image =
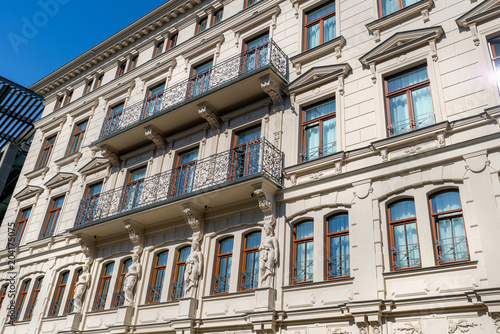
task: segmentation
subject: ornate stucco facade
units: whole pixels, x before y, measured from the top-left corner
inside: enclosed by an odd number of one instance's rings
[[[45,98],[45,114],[36,124],[36,133],[0,232],[1,333],[282,333],[286,334],[381,333],[494,333],[500,331],[500,207],[500,99],[496,69],[496,39],[500,32],[500,1],[421,0],[408,5],[390,1],[250,0],[171,0],[30,87]]]

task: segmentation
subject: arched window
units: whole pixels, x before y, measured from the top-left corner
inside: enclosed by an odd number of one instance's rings
[[[293,284],[313,281],[313,256],[314,248],[313,244],[314,230],[314,225],[313,221],[305,221],[295,225],[293,231],[293,251],[292,282]]]
[[[412,268],[421,266],[420,253],[417,229],[417,224],[414,201],[411,199],[405,199],[396,202],[389,205],[388,209],[389,225],[389,234],[390,238],[392,266],[393,270]]]
[[[149,303],[159,302],[161,298],[161,294],[165,275],[166,265],[168,257],[168,251],[164,251],[156,255],[154,265],[152,278],[150,291],[149,296]]]
[[[104,309],[109,288],[112,276],[114,266],[114,262],[109,262],[111,263],[106,264],[103,269],[101,281],[99,287],[98,294],[96,300],[95,307],[94,305],[94,310],[100,310]]]
[[[30,320],[32,317],[34,309],[35,308],[39,293],[40,293],[43,279],[43,277],[39,277],[35,282],[34,290],[33,290],[30,302],[25,316],[25,320]]]
[[[242,266],[242,275],[241,290],[247,290],[254,289],[258,287],[259,275],[259,259],[260,253],[259,248],[261,241],[261,232],[257,231],[246,235],[244,241],[244,245]]]
[[[61,273],[60,277],[59,277],[53,301],[52,306],[49,312],[49,316],[56,316],[60,313],[59,312],[66,288],[69,276],[69,271],[68,271]]]
[[[430,196],[429,203],[433,226],[433,233],[435,240],[435,248],[438,264],[462,261],[467,261],[470,259],[467,240],[460,199],[459,192],[455,190],[447,190]]]
[[[117,283],[115,302],[113,306],[118,307],[123,306],[125,299],[124,292],[123,287],[124,289],[125,276],[128,272],[129,267],[132,263],[132,259],[130,258],[125,260],[124,260],[121,265],[119,278],[118,279],[118,285]]]
[[[186,246],[178,251],[177,256],[176,267],[174,279],[173,288],[172,299],[174,300],[185,297],[184,296],[185,289],[184,284],[184,272],[187,258],[191,252],[191,246]]]
[[[83,272],[83,268],[79,268],[74,276],[73,283],[72,281],[71,291],[69,295],[69,300],[67,309],[65,313],[71,313],[73,312],[74,304],[74,292],[76,285],[76,284],[78,281]]]
[[[28,279],[23,282],[21,287],[20,294],[18,297],[18,299],[15,312],[14,321],[18,321],[27,296],[31,281],[32,280]]]
[[[331,279],[341,277],[346,277],[350,275],[350,258],[349,235],[348,213],[341,213],[330,217],[327,220],[327,279]]]
[[[216,270],[216,274],[214,282],[214,294],[227,293],[229,290],[230,276],[232,261],[232,254],[234,238],[230,237],[219,241],[218,246],[217,253]]]

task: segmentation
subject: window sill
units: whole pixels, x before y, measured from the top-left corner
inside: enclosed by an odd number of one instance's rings
[[[87,315],[100,314],[112,314],[117,312],[118,310],[118,308],[111,308],[111,309],[93,310],[86,313]]]
[[[301,74],[303,65],[313,60],[316,60],[320,57],[327,54],[335,53],[337,58],[341,57],[341,48],[346,42],[345,38],[341,35],[326,43],[320,45],[308,50],[302,52],[297,55],[290,58],[290,60],[294,66],[297,74]]]
[[[383,276],[387,279],[395,279],[409,276],[422,275],[441,272],[456,271],[468,269],[473,269],[477,268],[478,261],[464,261],[466,262],[461,262],[441,265],[437,266],[427,267],[408,269],[404,269],[396,271],[383,273]]]
[[[306,290],[311,288],[312,287],[316,287],[344,285],[353,284],[354,282],[355,277],[346,277],[342,278],[334,279],[316,282],[300,283],[298,283],[293,285],[283,286],[282,287],[283,292],[291,291]]]
[[[403,22],[410,18],[417,16],[421,14],[424,22],[429,22],[429,11],[433,4],[433,0],[422,0],[418,2],[387,15],[380,18],[365,25],[368,30],[372,33],[375,38],[376,43],[380,41],[380,31],[384,30],[390,27],[394,26]]]
[[[35,178],[41,175],[43,175],[42,180],[50,169],[48,166],[42,166],[44,167],[40,167],[30,172],[24,174],[25,177],[30,180]]]
[[[82,153],[80,152],[76,152],[54,161],[58,168],[60,168],[63,166],[67,165],[72,162],[76,165],[74,166],[76,166],[78,162],[82,155]]]
[[[215,294],[206,296],[202,296],[202,300],[206,301],[215,299],[224,298],[239,298],[246,295],[251,295],[255,294],[255,290],[247,290],[245,291],[241,291],[225,293]]]
[[[298,185],[298,178],[310,174],[309,177],[310,181],[304,181],[300,183],[317,181],[317,179],[332,175],[336,175],[341,173],[342,162],[345,156],[344,150],[333,154],[321,157],[307,161],[298,163],[298,164],[288,167],[283,170],[285,178],[291,181],[292,186]],[[321,173],[317,172],[321,170]]]

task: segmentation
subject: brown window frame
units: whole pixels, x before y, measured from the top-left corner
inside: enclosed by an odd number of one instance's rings
[[[154,58],[162,54],[163,52],[164,41],[161,41],[157,43],[154,48],[153,57]]]
[[[62,306],[62,302],[64,298],[64,294],[66,289],[70,274],[70,271],[63,271],[59,276],[58,282],[56,286],[56,290],[53,299],[50,309],[49,313],[49,317],[58,316],[59,313],[61,309],[65,309]],[[64,283],[64,275],[67,275],[66,279],[66,283]]]
[[[58,98],[56,102],[56,104],[54,110],[57,110],[62,107],[64,99],[64,96],[62,96]]]
[[[41,286],[43,281],[43,276],[36,278],[35,284],[33,288],[32,294],[28,307],[27,307],[25,315],[24,320],[31,320],[33,315],[34,308],[36,305],[36,301],[37,303],[38,296],[41,290]]]
[[[98,76],[97,75],[96,80],[94,86],[94,90],[98,88],[102,85],[102,81],[103,81],[104,74],[102,74]]]
[[[136,56],[131,57],[129,61],[129,66],[128,64],[127,72],[132,70],[135,69],[135,68],[137,64],[138,59],[138,55],[134,55]]]
[[[226,260],[226,265],[224,269],[224,278],[225,276],[223,291],[227,285],[227,290],[229,290],[230,286],[230,281],[232,266],[232,260],[234,248],[234,237],[230,236],[219,240],[217,244],[217,250],[215,274],[216,277],[221,275],[220,270],[221,261],[224,257]],[[231,252],[225,253],[221,253],[220,249],[223,242],[231,239],[233,240],[233,247]],[[230,291],[226,291],[217,292],[218,286],[218,280],[214,278],[214,285],[213,294],[215,295],[222,294],[226,294]],[[231,258],[231,266],[228,274],[228,258]],[[227,281],[229,277],[229,282]]]
[[[23,306],[24,308],[24,303],[26,299],[27,294],[28,294],[31,283],[31,279],[27,279],[22,282],[22,287],[17,300],[15,314],[13,320],[18,322],[22,311]]]
[[[136,207],[137,194],[137,190],[139,189],[139,185],[145,181],[147,170],[147,166],[141,166],[136,168],[132,169],[128,172],[127,181],[125,188],[124,196],[123,197],[122,208],[124,208],[126,204],[125,200],[126,200],[128,192],[130,187],[137,185],[137,187],[135,187],[134,193],[133,202],[129,209],[131,209]],[[138,171],[143,169],[145,170],[144,177],[141,178],[131,182],[131,178],[134,172]],[[140,201],[140,196],[139,199]]]
[[[99,287],[97,292],[96,299],[94,305],[93,310],[101,310],[105,309],[106,305],[107,298],[108,296],[114,269],[114,262],[108,262],[103,266]],[[107,283],[108,283],[106,291],[106,295],[102,304],[102,307],[98,307],[100,306],[99,302],[103,292],[103,288],[106,282]],[[111,273],[110,275],[106,275],[107,270],[108,266],[111,266]]]
[[[118,278],[118,283],[115,288],[115,295],[114,302],[112,306],[114,308],[115,308],[123,306],[124,300],[124,293],[123,286],[125,281],[125,277],[128,272],[129,268],[129,267],[132,263],[132,258],[130,257],[122,260],[120,266],[120,272]],[[128,265],[126,264],[129,263]]]
[[[330,244],[332,239],[338,237],[339,239],[339,247],[342,247],[341,238],[343,236],[349,236],[349,225],[347,230],[340,231],[334,232],[329,233],[329,225],[334,218],[342,215],[346,215],[349,220],[349,216],[347,212],[339,212],[334,214],[327,217],[325,226],[326,228],[325,234],[326,238],[326,247],[327,251],[326,254],[327,258],[326,265],[326,280],[333,280],[341,278],[350,277],[350,275],[330,276],[329,273],[331,270],[331,265],[328,260],[332,257]],[[345,255],[339,251],[340,255]],[[350,258],[349,261],[350,263]]]
[[[88,126],[88,120],[84,120],[80,122],[76,124],[75,124],[70,142],[68,148],[67,155],[70,155],[79,151],[83,142],[84,137],[86,130]],[[71,152],[72,145],[76,137],[78,142],[74,152]],[[77,131],[78,127],[80,127],[80,126],[85,123],[87,124],[83,130]]]
[[[51,136],[46,138],[44,142],[44,145],[40,154],[39,160],[38,161],[37,168],[39,168],[47,166],[53,147],[54,147],[57,135],[53,135]],[[55,139],[53,143],[49,145],[46,145],[53,139]]]
[[[152,304],[153,303],[159,303],[161,300],[161,290],[163,289],[163,285],[165,280],[166,270],[166,265],[158,265],[158,262],[163,254],[166,254],[168,262],[168,255],[169,251],[165,250],[160,252],[155,255],[155,260],[152,273],[152,278],[151,282],[150,291],[148,295],[148,303]],[[156,282],[158,274],[161,270],[161,282],[159,283],[158,290],[160,291],[156,291],[156,297],[155,294],[155,287],[157,286],[157,282]]]
[[[167,50],[169,50],[177,45],[178,33],[174,33],[169,39],[167,45]]]
[[[192,191],[188,188],[192,188],[193,184],[189,184],[189,176],[188,176],[192,169],[196,173],[196,168],[198,161],[200,148],[197,146],[192,148],[178,153],[175,159],[175,165],[173,173],[173,177],[174,183],[171,188],[172,190],[172,197],[183,195]],[[197,158],[185,163],[181,163],[181,157],[185,154],[187,154],[194,151],[198,151]],[[181,189],[179,189],[179,185],[177,184],[179,172],[181,176],[186,177],[183,183]]]
[[[143,118],[151,116],[147,113],[151,103],[153,103],[153,115],[157,112],[159,112],[157,103],[158,103],[158,98],[161,98],[159,102],[160,102],[160,110],[161,108],[161,103],[163,99],[162,99],[165,89],[165,83],[161,83],[156,85],[149,88],[147,93],[145,102],[143,108]],[[152,94],[155,89],[160,88],[158,87],[162,87],[162,91],[153,95]]]
[[[92,91],[92,87],[93,85],[94,79],[89,80],[87,83],[86,83],[83,95],[85,95],[91,92]]]
[[[251,231],[244,235],[243,241],[242,266],[241,285],[241,291],[246,291],[253,290],[258,288],[259,275],[260,267],[257,268],[257,273],[253,272],[255,268],[252,267],[252,280],[251,278],[250,288],[245,288],[245,277],[243,274],[247,270],[246,266],[247,260],[246,262],[248,256],[252,256],[253,258],[252,264],[255,259],[256,254],[260,252],[259,246],[250,248],[246,248],[247,242],[247,238],[251,235],[259,233],[262,242],[262,231]],[[254,279],[255,274],[257,277],[256,282]]]
[[[323,142],[323,122],[330,119],[336,118],[336,104],[337,102],[335,97],[332,97],[302,108],[301,109],[301,161],[308,161],[316,159],[325,156],[323,150],[324,143]],[[319,133],[318,135],[319,137],[318,156],[314,158],[306,159],[306,131],[313,123],[318,123]],[[325,104],[329,102],[333,102],[335,106],[335,111],[325,115],[306,121],[306,111],[319,105]],[[335,150],[336,151],[337,145],[335,144]],[[337,134],[337,125],[335,130]],[[335,143],[338,141],[335,140]]]
[[[265,49],[265,52],[268,53],[270,52],[270,45],[269,32],[266,32],[259,35],[248,40],[244,41],[243,50],[243,58],[241,70],[241,73],[244,74],[248,73],[259,68],[262,65],[259,65],[259,59],[260,59],[259,55],[260,51]],[[265,36],[267,36],[268,42],[264,44],[259,45],[259,47],[255,47],[248,51],[248,45],[252,42],[260,39]],[[247,57],[254,55],[255,59],[255,67],[251,69],[246,68]]]
[[[313,253],[314,251],[314,220],[305,220],[295,224],[293,227],[293,232],[292,236],[293,240],[293,249],[292,253],[293,257],[292,258],[293,264],[297,264],[297,252],[298,244],[312,242],[313,244]],[[313,236],[299,239],[296,239],[296,231],[297,227],[301,224],[307,223],[312,221],[313,227]],[[311,280],[297,281],[292,279],[292,285],[307,283],[314,281],[314,276]],[[292,268],[292,276],[295,277],[297,276],[296,268]],[[307,246],[304,249],[305,254],[307,254]],[[306,260],[304,261],[311,261],[305,256]],[[314,273],[314,263],[313,265],[313,275]],[[308,274],[305,272],[304,277]]]
[[[116,78],[120,77],[121,76],[125,73],[126,69],[126,63],[125,61],[123,62],[122,63],[118,65],[117,71],[115,77]]]
[[[307,23],[307,17],[309,13],[317,10],[330,4],[335,3],[335,1],[329,1],[310,9],[304,14],[304,43],[304,47],[303,51],[309,50],[307,44],[307,30],[309,27],[319,23],[320,28],[319,33],[320,40],[318,46],[324,44],[323,37],[324,37],[323,32],[324,20],[328,19],[334,16],[336,16],[337,4],[335,4],[335,10],[324,15],[311,22]]]
[[[224,8],[221,8],[217,10],[212,14],[211,22],[211,26],[213,26],[221,22],[222,21],[223,9]],[[218,21],[217,19],[218,17]]]
[[[52,199],[50,207],[46,218],[40,235],[40,238],[44,238],[46,237],[53,236],[56,227],[61,214],[61,211],[64,204],[65,196],[60,196]],[[51,225],[51,230],[49,234],[47,234],[47,229],[50,219],[53,214],[56,215],[52,227]],[[54,207],[55,203],[62,198],[63,200],[62,205],[58,207]]]
[[[245,8],[247,8],[253,5],[259,1],[261,0],[245,0],[244,7]]]
[[[0,292],[0,310],[1,310],[3,302],[6,296],[8,287],[9,287],[9,283],[2,285]]]
[[[72,283],[70,292],[68,296],[67,307],[65,307],[64,315],[72,312],[74,307],[73,303],[74,293],[76,287],[76,283],[77,283],[79,278],[83,272],[83,268],[79,268],[75,270],[75,272]]]
[[[205,82],[208,77],[208,83],[210,83],[211,78],[211,74],[213,67],[213,59],[200,63],[195,66],[192,66],[191,70],[191,74],[189,78],[189,86],[188,99],[197,96],[206,92],[210,90],[210,88],[205,89]],[[207,69],[203,71],[197,73],[198,69],[209,63],[212,65]],[[203,80],[201,85],[203,87],[201,92],[197,92],[198,80]],[[193,89],[195,90],[193,95]]]
[[[409,6],[411,6],[412,5],[404,6],[403,5],[403,0],[398,0],[398,9],[395,11],[391,13],[385,14],[383,12],[383,8],[382,1],[385,1],[383,0],[378,0],[377,3],[378,1],[379,17],[381,18],[388,15],[395,13],[400,10]]]
[[[231,155],[230,178],[231,180],[250,175],[249,174],[249,168],[251,159],[247,158],[252,154],[252,147],[255,145],[261,146],[262,131],[262,127],[260,123],[234,132],[232,143]],[[238,136],[242,133],[258,128],[260,129],[260,133],[258,138],[252,139],[243,143],[237,144],[238,140]],[[238,162],[241,157],[245,158],[243,172],[244,173],[240,174],[239,166],[239,162]]]
[[[176,300],[180,299],[184,297],[184,275],[186,263],[186,261],[181,261],[179,260],[181,255],[182,250],[189,248],[191,254],[191,247],[190,245],[179,248],[177,251],[176,262],[176,266],[174,274],[174,278],[172,284],[172,296],[171,300]],[[181,267],[182,267],[182,270],[181,283],[178,282],[177,279],[178,274]],[[179,296],[180,297],[176,297],[176,292],[177,294],[176,287],[181,286],[181,292]]]
[[[21,240],[28,221],[31,215],[32,207],[30,207],[20,210],[16,224],[16,225],[13,238],[12,237],[9,241],[9,247],[12,246],[19,246]],[[29,211],[29,213],[27,217],[23,218],[25,212],[26,212]],[[18,233],[19,231],[19,238],[17,238]],[[19,229],[21,229],[20,233]]]
[[[63,106],[65,106],[70,103],[72,98],[73,92],[71,91],[72,92],[68,92],[65,97],[64,101]]]
[[[204,32],[208,27],[208,17],[203,17],[205,18],[200,19],[197,23],[195,35]]]

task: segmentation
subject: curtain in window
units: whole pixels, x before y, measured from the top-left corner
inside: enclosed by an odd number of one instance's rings
[[[307,28],[307,49],[310,49],[319,45],[320,39],[320,27],[319,23]]]
[[[461,209],[459,194],[457,191],[449,191],[437,195],[432,197],[432,202],[433,212],[435,213],[453,210],[457,209]]]
[[[383,15],[387,15],[392,13],[398,10],[399,9],[398,0],[382,0],[382,7]]]
[[[319,123],[314,123],[314,124],[306,129],[305,136],[305,158],[303,159],[308,160],[313,159],[319,157],[319,152],[318,148],[320,144],[319,139]]]
[[[296,282],[308,281],[313,279],[313,241],[298,243],[296,246]],[[300,239],[313,237],[314,231],[313,232],[314,226],[312,221],[308,222],[302,223],[296,226],[295,233],[296,233],[295,238],[296,240]]]
[[[325,43],[335,38],[336,36],[336,28],[335,30],[336,22],[336,16],[334,16],[324,20],[323,25],[323,43]]]
[[[412,90],[412,97],[413,109],[415,120],[415,128],[418,129],[429,125],[434,124],[434,116],[432,106],[431,96],[430,91],[430,87],[426,86],[416,90]]]
[[[391,221],[395,221],[403,219],[411,218],[416,216],[414,202],[411,200],[407,200],[399,202],[398,202],[390,206],[390,217]]]
[[[465,235],[465,230],[462,217],[455,217],[450,219],[440,219],[438,222],[438,226],[440,242],[440,255],[441,257],[440,262],[450,262],[463,260],[467,260],[469,258]]]
[[[408,108],[408,103],[406,95],[400,95],[389,99],[389,103],[391,122],[391,129],[392,135],[396,135],[402,133],[410,131],[409,113]]]
[[[403,7],[406,7],[411,5],[421,0],[403,0]]]
[[[322,154],[325,155],[331,154],[336,152],[336,118],[334,117],[323,121],[323,136],[322,140],[323,140]]]

